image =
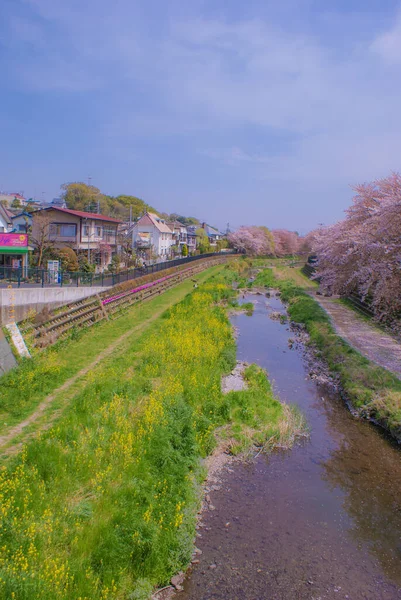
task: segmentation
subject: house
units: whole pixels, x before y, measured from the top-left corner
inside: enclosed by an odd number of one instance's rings
[[[27,202],[26,198],[22,194],[18,193],[14,193],[0,192],[0,203],[8,207],[12,207],[13,204],[19,207],[26,206]]]
[[[178,253],[182,255],[182,247],[188,244],[188,240],[187,227],[178,221],[174,221],[170,222],[167,222],[168,227],[172,230],[173,234],[174,244],[178,249]]]
[[[187,240],[188,252],[189,254],[193,254],[196,250],[197,246],[197,243],[196,226],[191,225],[193,226],[187,226]]]
[[[24,211],[17,214],[10,213],[12,222],[12,231],[18,233],[28,233],[32,225],[32,215]]]
[[[202,227],[205,231],[209,239],[209,242],[211,246],[216,246],[218,240],[220,240],[222,236],[221,235],[219,231],[213,227],[205,223],[202,223]]]
[[[59,249],[67,246],[73,248],[77,254],[85,255],[89,263],[97,265],[97,269],[101,271],[109,265],[113,256],[117,251],[117,231],[121,221],[117,219],[104,215],[73,210],[59,207],[51,206],[32,213],[33,220],[32,227],[32,238],[37,246],[39,238],[45,236],[49,242],[53,243],[54,247]]]
[[[28,243],[28,237],[27,233],[16,233],[13,229],[13,214],[7,208],[0,204],[0,278],[5,277],[5,269],[14,268],[20,268],[27,269],[28,265],[28,254],[29,250]]]
[[[12,222],[11,218],[12,214],[7,208],[7,207],[1,204],[0,205],[0,233],[2,233],[11,232],[13,227],[12,226]]]
[[[170,257],[172,251],[172,247],[175,243],[174,234],[165,221],[153,213],[147,212],[131,227],[130,233],[132,236],[132,244],[137,252],[150,260],[153,254],[164,259]]]

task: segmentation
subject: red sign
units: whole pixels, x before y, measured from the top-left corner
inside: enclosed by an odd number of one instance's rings
[[[0,247],[27,247],[28,243],[28,235],[26,234],[4,233],[0,233]]]

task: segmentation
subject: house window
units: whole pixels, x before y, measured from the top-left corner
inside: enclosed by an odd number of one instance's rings
[[[97,237],[101,237],[102,235],[102,227],[98,226],[96,228],[96,235]]]
[[[26,232],[26,225],[23,224],[19,224],[18,227],[18,231],[21,232]]]
[[[103,231],[103,240],[107,242],[115,243],[115,239],[116,231],[113,227],[104,226]]]
[[[89,225],[84,225],[83,228],[83,236],[88,237],[89,235]]]
[[[65,224],[51,223],[50,226],[50,234],[58,237],[71,238],[76,236],[76,231],[77,227],[76,224]]]

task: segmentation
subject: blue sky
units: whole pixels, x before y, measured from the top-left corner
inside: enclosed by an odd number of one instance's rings
[[[0,188],[48,199],[58,195],[60,183],[89,179],[106,194],[136,194],[163,211],[194,215],[216,225],[264,224],[273,228],[283,227],[305,232],[321,223],[328,224],[340,218],[351,199],[350,185],[380,177],[400,168],[401,146],[401,3],[390,0],[203,0],[113,0],[2,0],[0,7]]]

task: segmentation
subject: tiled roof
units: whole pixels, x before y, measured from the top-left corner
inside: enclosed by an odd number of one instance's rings
[[[43,210],[53,210],[73,215],[81,218],[85,218],[99,220],[109,222],[118,223],[122,223],[122,221],[108,216],[96,213],[91,213],[69,209],[59,207],[55,206],[51,206]]]

